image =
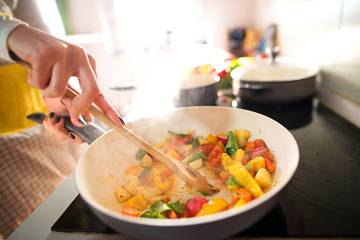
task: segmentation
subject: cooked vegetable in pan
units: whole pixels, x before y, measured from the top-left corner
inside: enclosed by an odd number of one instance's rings
[[[262,196],[272,185],[272,180],[276,165],[273,154],[262,139],[250,140],[251,135],[249,131],[244,130],[233,130],[219,134],[210,134],[205,137],[195,136],[194,132],[180,133],[169,131],[169,136],[156,146],[170,157],[183,161],[206,177],[210,184],[221,190],[217,194],[210,196],[189,186],[179,178],[166,166],[155,159],[144,150],[140,148],[135,156],[138,162],[128,167],[124,173],[126,180],[126,184],[118,186],[115,190],[115,197],[122,207],[121,213],[129,216],[146,218],[173,219],[203,216],[223,211],[232,208],[241,207],[254,199]]]

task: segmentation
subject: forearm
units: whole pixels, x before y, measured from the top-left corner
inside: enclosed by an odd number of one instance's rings
[[[9,53],[7,41],[10,34],[16,27],[22,24],[26,24],[21,21],[17,19],[12,17],[12,13],[10,8],[6,5],[4,1],[0,0],[0,60],[7,62],[13,62],[13,61],[9,55]]]

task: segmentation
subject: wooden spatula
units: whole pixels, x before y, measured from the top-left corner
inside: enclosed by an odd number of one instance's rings
[[[190,185],[194,187],[198,190],[205,193],[210,194],[215,194],[218,190],[211,186],[201,174],[181,161],[172,158],[166,155],[162,152],[153,146],[145,140],[130,130],[124,125],[120,127],[110,120],[99,108],[92,104],[88,110],[93,116],[104,123],[109,127],[113,129],[119,133],[126,138],[130,140],[135,144],[142,148],[147,152],[153,157],[166,165],[173,171],[182,179]],[[72,98],[77,97],[78,93],[68,87],[66,94],[67,97]]]

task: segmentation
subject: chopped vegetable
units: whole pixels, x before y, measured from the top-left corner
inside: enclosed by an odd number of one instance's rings
[[[121,213],[125,215],[131,216],[134,217],[139,217],[141,215],[141,211],[135,208],[128,207],[124,206],[122,209]]]
[[[123,203],[124,202],[130,198],[130,194],[124,187],[120,186],[116,188],[115,193],[116,198],[119,203]]]
[[[228,154],[224,153],[222,153],[221,157],[222,161],[222,165],[225,170],[226,170],[232,165],[235,163],[236,163]]]
[[[241,162],[243,160],[245,152],[241,149],[238,149],[234,155],[233,154],[232,159],[234,159],[236,161]]]
[[[215,144],[209,143],[202,145],[199,146],[199,150],[206,156],[208,156],[211,151],[215,146]]]
[[[215,135],[211,134],[209,134],[206,139],[208,139],[206,140],[210,143],[216,143],[217,141],[217,137]]]
[[[195,137],[196,138],[193,138],[191,142],[192,148],[193,150],[197,149],[200,144],[199,142],[199,138]]]
[[[172,219],[177,219],[178,217],[175,211],[169,211],[167,215],[167,218]]]
[[[175,212],[177,214],[184,214],[185,210],[185,204],[182,202],[178,200],[177,201],[168,203],[169,208]]]
[[[274,173],[276,169],[276,166],[273,161],[270,160],[266,158],[264,158],[265,162],[265,167],[270,173]]]
[[[237,162],[229,167],[229,171],[231,175],[233,175],[238,182],[244,186],[256,197],[263,195],[263,191],[259,185],[252,176],[240,162]]]
[[[165,216],[163,213],[166,211],[172,210],[167,204],[159,200],[157,201],[156,201],[152,204],[150,206],[147,210],[145,210],[141,217],[150,218],[165,218]]]
[[[240,199],[236,202],[235,207],[241,207],[246,204],[246,201],[244,199]]]
[[[203,205],[208,202],[208,200],[202,197],[198,196],[193,196],[192,198],[188,200],[185,204],[185,213],[187,217],[192,217],[196,215],[201,210]]]
[[[248,140],[249,139],[251,135],[249,131],[243,129],[241,130],[235,130],[235,132],[234,132],[237,142],[237,143],[239,147],[243,147],[247,144]]]
[[[147,200],[140,194],[138,194],[133,197],[127,200],[124,204],[125,207],[138,209],[138,210],[142,211],[142,210],[146,209],[146,208],[148,204]]]
[[[265,189],[272,185],[272,179],[271,174],[264,168],[260,168],[255,177],[256,182],[263,188]]]
[[[225,210],[228,206],[229,205],[227,201],[222,198],[215,198],[211,200],[203,205],[200,211],[200,212],[197,213],[196,216],[203,216],[211,214]]]
[[[229,176],[227,180],[226,179],[226,184],[229,190],[232,191],[233,191],[240,188],[241,186],[242,188],[242,185],[236,181],[235,177],[233,176]]]
[[[217,140],[221,142],[225,145],[226,145],[228,140],[226,136],[218,135],[217,138]]]
[[[171,135],[182,138],[185,137],[189,136],[191,134],[183,133],[177,133],[173,131],[169,130],[168,133]]]
[[[244,188],[240,188],[236,190],[235,191],[234,193],[237,197],[237,199],[244,199],[246,203],[247,202],[250,202],[253,198],[253,197],[251,193],[248,189]]]
[[[155,167],[153,167],[151,172],[153,180],[155,186],[163,192],[167,191],[171,186],[171,182],[167,179],[162,179],[159,169]]]
[[[202,167],[203,165],[203,160],[202,158],[198,158],[198,159],[191,161],[188,163],[190,167],[194,169],[198,169]]]
[[[196,153],[186,161],[189,163],[196,160],[200,158],[201,159],[205,161],[207,160],[207,157],[201,152],[203,151],[200,151]]]
[[[142,173],[143,169],[141,166],[137,165],[130,165],[126,171],[125,170],[125,175],[139,176]]]
[[[208,161],[207,161],[210,166],[216,167],[220,165],[221,163],[221,156],[223,152],[223,151],[219,146],[215,146],[209,154],[208,157]]]
[[[260,156],[266,152],[267,152],[267,148],[265,147],[257,147],[252,151],[251,155],[251,159],[256,158],[254,157]]]
[[[144,149],[139,149],[136,153],[136,158],[137,160],[141,160],[147,153]]]
[[[140,163],[141,166],[145,168],[148,168],[152,166],[153,164],[153,159],[147,154],[145,154],[142,159]]]
[[[257,156],[259,157],[256,157],[250,161],[248,162],[246,166],[247,166],[252,169],[256,171],[258,171],[260,169],[265,167],[265,161],[263,157]]]
[[[233,132],[232,131],[228,131],[227,136],[228,140],[226,145],[225,147],[225,151],[231,156],[237,152],[238,148],[237,144],[236,139]]]
[[[255,139],[254,142],[256,148],[259,147],[265,147],[266,149],[266,145],[265,142],[261,139]]]
[[[245,146],[245,151],[249,151],[250,152],[254,150],[255,149],[255,145],[254,142],[248,142]]]
[[[116,186],[114,193],[114,199],[121,207],[121,213],[128,216],[163,219],[174,219],[208,215],[232,208],[243,206],[254,199],[260,197],[273,183],[272,174],[276,169],[276,164],[273,154],[262,138],[250,141],[250,132],[242,128],[242,130],[233,130],[216,134],[209,134],[205,137],[195,136],[193,132],[185,133],[178,133],[169,131],[169,136],[156,145],[158,149],[173,158],[188,164],[191,168],[198,169],[200,174],[207,178],[212,185],[221,190],[221,194],[213,196],[198,190],[186,183],[167,166],[147,153],[144,149],[139,149],[136,154],[137,163],[130,165],[125,171],[125,185]],[[230,204],[226,200],[230,196],[232,200]],[[219,195],[227,198],[222,199]]]

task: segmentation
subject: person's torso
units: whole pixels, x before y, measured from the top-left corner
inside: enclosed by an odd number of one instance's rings
[[[47,111],[42,98],[40,91],[30,86],[27,82],[28,70],[17,64],[9,64],[7,65],[0,65],[0,135],[9,134],[23,130],[34,125],[31,121],[27,120],[26,116],[31,113],[40,111],[45,112]]]

